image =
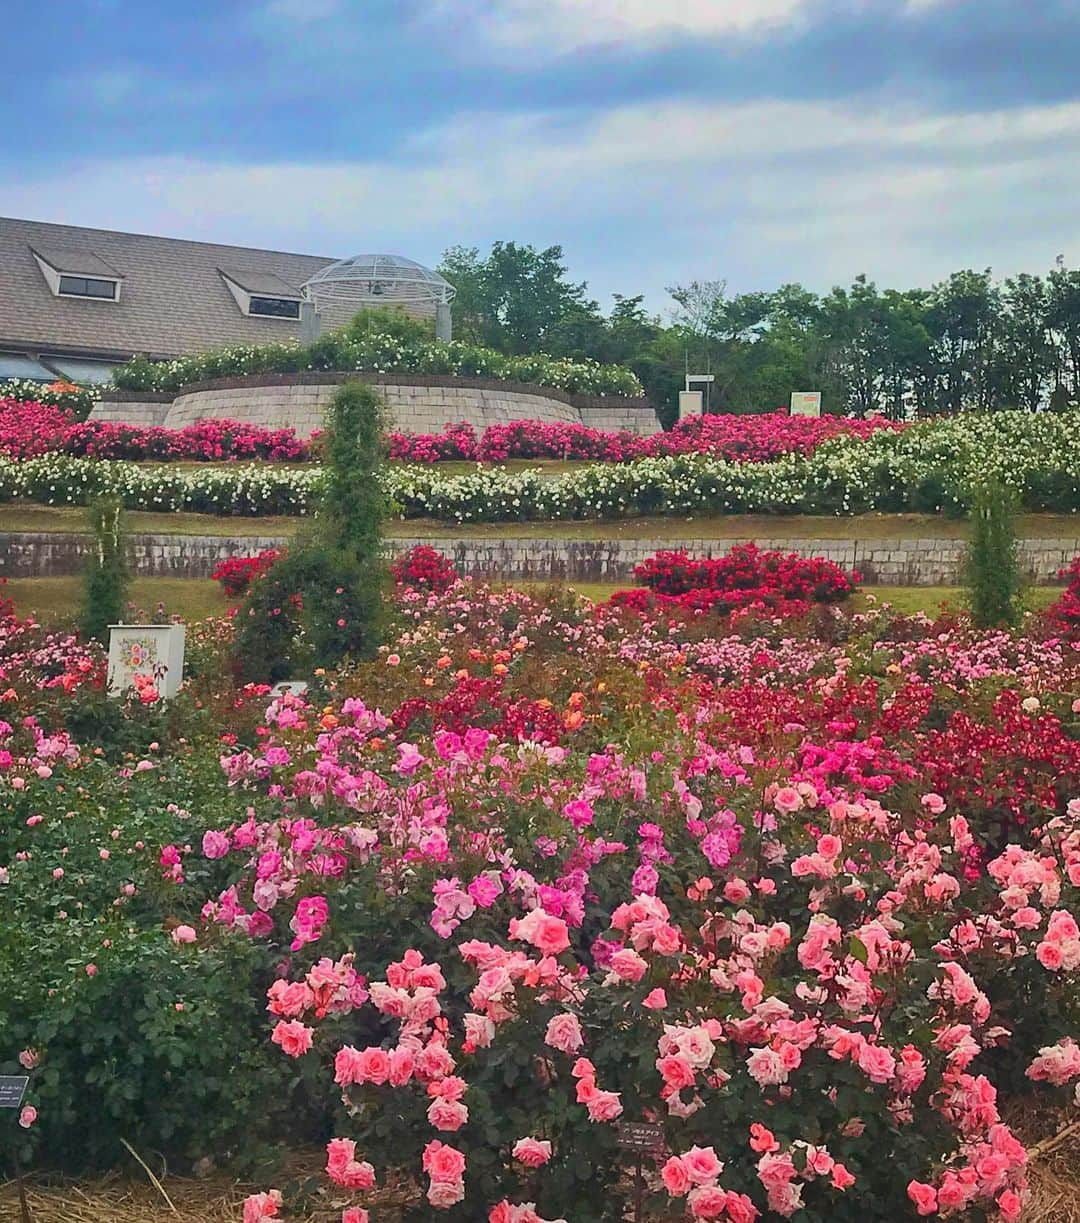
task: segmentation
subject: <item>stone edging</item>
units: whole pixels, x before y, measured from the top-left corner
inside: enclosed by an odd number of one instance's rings
[[[387,552],[399,552],[419,544],[429,544],[448,557],[462,574],[507,579],[631,582],[633,567],[659,550],[683,548],[697,556],[721,555],[741,539],[641,539],[623,540],[551,539],[507,535],[498,537],[457,539],[414,536],[386,540]],[[888,539],[757,539],[760,547],[829,559],[849,570],[858,569],[867,585],[959,585],[966,544],[962,539],[898,538]],[[140,576],[207,578],[220,561],[288,544],[288,539],[280,536],[223,537],[137,533],[128,536],[128,552],[133,571]],[[0,577],[70,576],[79,572],[92,543],[90,536],[73,533],[0,533]],[[1027,539],[1019,542],[1020,564],[1030,582],[1053,585],[1058,572],[1080,549],[1079,539]]]

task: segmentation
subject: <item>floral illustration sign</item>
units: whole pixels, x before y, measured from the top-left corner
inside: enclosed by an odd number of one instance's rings
[[[110,642],[108,666],[109,691],[111,695],[124,696],[134,691],[145,704],[173,697],[179,689],[183,675],[185,629],[184,625],[110,625]]]

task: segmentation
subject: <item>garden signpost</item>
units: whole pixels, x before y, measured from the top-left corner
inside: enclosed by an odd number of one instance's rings
[[[19,1110],[29,1081],[29,1076],[0,1076],[0,1109]],[[16,1180],[23,1223],[31,1223],[31,1221],[20,1164],[16,1155]]]
[[[636,1122],[620,1122],[617,1127],[617,1142],[619,1147],[634,1153],[635,1161],[635,1198],[634,1217],[635,1223],[641,1223],[643,1216],[644,1182],[643,1173],[643,1159],[646,1154],[653,1154],[662,1150],[664,1145],[664,1134],[662,1126],[654,1123]]]

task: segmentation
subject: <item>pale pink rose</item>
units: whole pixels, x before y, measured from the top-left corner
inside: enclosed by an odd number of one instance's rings
[[[921,801],[924,808],[932,814],[941,814],[944,810],[946,805],[944,799],[936,793],[931,792],[922,796]]]
[[[817,851],[822,857],[830,861],[836,858],[840,853],[842,849],[842,843],[839,837],[829,834],[821,837],[818,842]]]
[[[788,1073],[779,1055],[772,1049],[766,1047],[753,1049],[747,1060],[747,1069],[750,1074],[761,1087],[785,1083],[788,1077]]]
[[[495,1031],[495,1026],[492,1020],[486,1016],[470,1012],[464,1015],[464,1025],[466,1041],[477,1048],[487,1048],[492,1042]]]
[[[609,967],[618,977],[625,981],[636,982],[642,979],[648,968],[646,961],[635,951],[629,948],[624,948],[614,954],[611,958]]]
[[[31,1105],[26,1105],[20,1111],[18,1119],[18,1124],[25,1129],[29,1129],[35,1122],[38,1116],[37,1109]]]
[[[1023,1205],[1022,1198],[1013,1190],[1007,1189],[997,1197],[997,1204],[1005,1220],[1016,1220],[1021,1217]]]
[[[267,991],[269,1001],[268,1009],[271,1013],[289,1018],[295,1018],[314,1005],[314,993],[305,982],[287,982],[280,979],[275,981]]]
[[[427,1199],[431,1205],[439,1209],[447,1209],[464,1199],[464,1181],[460,1180],[433,1180],[429,1186],[427,1193]]]
[[[777,790],[773,800],[775,806],[782,814],[791,814],[801,809],[803,805],[803,799],[797,790],[790,786],[785,786]]]
[[[1064,961],[1064,956],[1061,948],[1058,944],[1044,941],[1036,947],[1036,956],[1040,964],[1050,971],[1057,971],[1062,968]]]
[[[740,878],[733,878],[726,882],[723,889],[724,898],[735,904],[741,904],[748,900],[751,894],[749,886]]]
[[[759,1217],[759,1212],[747,1196],[730,1192],[727,1197],[726,1207],[729,1223],[754,1223]]]
[[[584,1040],[580,1024],[576,1016],[567,1012],[563,1012],[553,1017],[548,1023],[545,1035],[545,1043],[565,1054],[572,1054],[582,1047]]]
[[[682,946],[682,936],[676,928],[665,923],[658,925],[653,935],[652,946],[655,951],[661,955],[670,956],[677,954]]]
[[[623,1107],[618,1093],[598,1090],[586,1106],[591,1122],[604,1122],[613,1120],[622,1114]]]
[[[281,1191],[271,1190],[270,1192],[251,1195],[245,1199],[243,1206],[243,1223],[261,1223],[261,1220],[277,1217],[282,1200]]]
[[[354,1206],[346,1208],[342,1214],[341,1223],[370,1223],[370,1218],[369,1213],[366,1209]]]
[[[668,1004],[665,990],[659,987],[652,990],[645,998],[642,1003],[643,1007],[650,1009],[657,1010],[666,1008]]]
[[[388,1080],[392,1086],[399,1087],[408,1083],[412,1078],[416,1064],[416,1056],[413,1050],[407,1047],[399,1047],[390,1051]]]
[[[357,1067],[359,1082],[368,1082],[378,1085],[385,1084],[389,1078],[390,1070],[390,1058],[387,1051],[377,1046],[372,1046],[360,1051]]]
[[[429,1123],[436,1129],[443,1132],[456,1132],[468,1121],[468,1108],[460,1102],[437,1097],[428,1107],[427,1116]]]
[[[296,1020],[289,1021],[281,1020],[274,1028],[271,1039],[273,1043],[279,1045],[286,1054],[294,1058],[299,1057],[309,1051],[312,1045],[313,1029]]]
[[[34,1069],[40,1062],[40,1054],[35,1050],[28,1048],[21,1051],[18,1056],[18,1061],[23,1068],[29,1070]]]
[[[437,1140],[432,1140],[425,1148],[422,1159],[422,1167],[433,1180],[454,1181],[461,1179],[466,1168],[466,1157],[459,1151]]]
[[[932,1185],[918,1182],[913,1180],[908,1185],[907,1192],[909,1198],[915,1205],[919,1216],[926,1216],[936,1213],[938,1208],[937,1193]]]
[[[676,1156],[672,1156],[666,1162],[662,1170],[662,1177],[665,1187],[671,1196],[684,1196],[689,1190],[691,1183],[688,1173],[681,1159]]]
[[[703,1185],[692,1190],[689,1197],[689,1205],[692,1216],[696,1219],[709,1220],[721,1218],[726,1212],[728,1194],[717,1186],[709,1185]]]
[[[864,1043],[859,1050],[856,1060],[860,1068],[872,1082],[887,1083],[892,1079],[896,1069],[896,1059],[888,1049],[882,1046]]]
[[[831,1173],[831,1183],[836,1190],[844,1191],[856,1183],[856,1178],[847,1169],[844,1164],[838,1162],[833,1165]]]
[[[688,1150],[682,1157],[683,1165],[691,1182],[696,1185],[703,1185],[719,1177],[723,1170],[723,1164],[718,1158],[713,1147],[702,1148],[695,1145]]]
[[[550,1160],[552,1153],[552,1145],[550,1141],[537,1139],[530,1137],[524,1137],[515,1143],[512,1154],[515,1159],[527,1166],[533,1168],[539,1167],[545,1164]]]
[[[191,926],[185,925],[178,925],[172,932],[172,940],[177,944],[187,944],[194,943],[197,939],[197,933]]]
[[[694,1069],[686,1059],[680,1056],[673,1055],[656,1059],[656,1066],[666,1085],[678,1091],[693,1085],[696,1079]]]

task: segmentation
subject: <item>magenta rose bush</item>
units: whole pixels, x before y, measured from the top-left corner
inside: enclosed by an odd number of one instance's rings
[[[499,462],[511,459],[550,459],[601,462],[625,462],[657,456],[708,453],[736,462],[767,462],[789,454],[809,455],[824,442],[835,437],[865,438],[883,429],[898,431],[905,426],[879,418],[864,419],[791,417],[784,411],[747,415],[713,415],[693,417],[679,422],[669,431],[645,437],[626,431],[606,431],[579,424],[520,421],[488,426],[479,435],[467,424],[448,425],[442,434],[389,433],[390,457],[410,462],[430,463],[448,460]]]
[[[272,429],[221,419],[207,419],[177,430],[156,426],[139,426],[103,421],[82,421],[62,397],[52,403],[0,398],[0,452],[12,458],[31,458],[54,453],[101,459],[218,462],[232,460],[263,460],[275,462],[298,462],[312,459],[311,443],[301,441],[292,428]]]

